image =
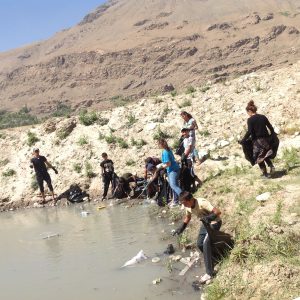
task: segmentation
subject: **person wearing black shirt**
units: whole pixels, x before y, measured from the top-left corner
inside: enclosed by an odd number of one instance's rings
[[[104,189],[102,198],[102,202],[107,197],[108,189],[109,189],[109,185],[112,184],[112,190],[114,187],[113,183],[114,169],[114,165],[113,161],[109,159],[107,153],[102,153],[102,156],[103,160],[100,164],[100,165],[102,169],[102,180],[104,185]]]
[[[248,129],[244,137],[240,142],[242,144],[246,142],[249,138],[251,136],[253,147],[253,161],[258,164],[265,178],[271,176],[267,173],[266,162],[270,169],[270,174],[274,173],[275,169],[270,157],[273,153],[270,144],[269,139],[270,135],[275,134],[274,129],[265,115],[259,114],[257,112],[257,108],[252,100],[247,104],[246,110],[249,116],[247,123]]]
[[[51,178],[47,170],[47,167],[52,168],[57,175],[59,173],[58,172],[47,160],[45,156],[41,156],[39,153],[39,149],[34,147],[33,152],[33,157],[30,162],[31,162],[30,168],[34,168],[36,175],[37,182],[43,199],[41,203],[44,204],[46,203],[45,198],[44,187],[43,182],[44,180],[47,184],[52,195],[54,202],[55,205],[56,201],[52,184],[51,179]]]
[[[146,181],[148,177],[149,166],[155,166],[155,167],[162,162],[161,161],[159,158],[153,157],[147,157],[145,160],[144,178]]]

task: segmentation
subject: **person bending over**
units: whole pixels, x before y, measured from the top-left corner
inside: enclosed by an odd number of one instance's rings
[[[52,166],[47,160],[45,156],[41,156],[39,153],[39,149],[34,147],[33,152],[33,157],[30,161],[30,167],[35,169],[34,170],[36,174],[36,176],[37,182],[42,196],[42,200],[41,204],[46,204],[44,189],[43,181],[45,181],[47,184],[51,192],[54,203],[55,205],[57,200],[55,199],[54,190],[52,184],[51,178],[47,170],[47,166],[53,169],[56,174],[58,174],[58,172],[55,167]]]
[[[162,162],[161,161],[159,158],[153,157],[147,157],[145,160],[144,178],[146,181],[148,177],[149,168],[153,166],[155,166],[155,167]]]
[[[102,155],[103,160],[100,164],[102,172],[102,180],[104,185],[104,189],[102,197],[102,201],[106,199],[109,187],[110,183],[112,187],[112,191],[114,188],[113,180],[114,172],[114,164],[112,160],[108,158],[108,157],[107,153],[103,152]]]
[[[221,211],[217,208],[213,206],[210,202],[203,198],[194,198],[192,194],[188,192],[184,191],[180,195],[179,201],[184,205],[185,209],[185,217],[183,223],[179,228],[174,231],[173,235],[179,235],[183,233],[189,223],[191,219],[192,215],[194,215],[208,224],[215,230],[220,230],[222,222],[220,218]],[[209,237],[206,229],[202,223],[200,228],[197,243],[197,245],[201,252],[203,252],[206,274],[201,277],[200,283],[204,283],[212,278],[214,270],[211,245]]]

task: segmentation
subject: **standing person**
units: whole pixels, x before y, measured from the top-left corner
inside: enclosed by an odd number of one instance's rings
[[[189,134],[192,139],[193,139],[194,145],[196,145],[196,137],[195,130],[199,129],[198,128],[197,122],[195,120],[192,116],[192,115],[186,112],[187,111],[182,111],[180,115],[184,121],[183,128],[185,128],[189,130]],[[200,164],[201,162],[198,153],[198,152],[194,146],[193,153],[193,159],[197,160]]]
[[[181,193],[179,198],[180,202],[184,205],[186,214],[184,220],[182,224],[179,228],[174,231],[173,235],[179,235],[183,233],[189,223],[193,214],[200,219],[207,224],[209,224],[214,230],[219,230],[222,224],[220,217],[221,211],[217,208],[213,206],[210,202],[205,199],[201,198],[195,199],[191,193],[185,191]],[[197,241],[197,245],[201,252],[203,253],[205,266],[206,274],[200,278],[200,283],[204,283],[212,278],[214,270],[214,266],[213,262],[211,242],[205,226],[202,224],[200,228],[198,237]]]
[[[183,138],[183,142],[184,152],[181,157],[182,164],[186,166],[189,169],[191,177],[196,181],[197,181],[199,186],[203,183],[201,181],[195,173],[194,170],[194,155],[195,145],[195,141],[190,134],[190,133],[189,129],[185,128],[184,127],[181,131],[181,133]]]
[[[45,156],[41,156],[39,153],[39,149],[34,147],[33,152],[33,158],[29,161],[31,162],[30,167],[35,169],[36,176],[37,182],[42,196],[42,200],[41,204],[46,204],[44,189],[43,181],[45,181],[47,184],[51,192],[54,203],[55,205],[57,200],[55,199],[54,190],[52,184],[51,178],[47,170],[47,167],[51,168],[54,170],[55,174],[59,174],[55,167],[52,166],[47,160]]]
[[[102,180],[104,185],[104,189],[102,197],[102,201],[106,199],[110,183],[112,186],[112,190],[114,187],[113,181],[114,173],[114,164],[112,160],[108,158],[108,157],[107,153],[103,152],[101,156],[102,156],[103,160],[100,164],[102,171]]]
[[[275,168],[270,158],[273,153],[269,141],[270,135],[275,134],[274,129],[265,115],[259,114],[257,112],[257,108],[253,101],[249,101],[248,105],[246,107],[246,111],[249,117],[247,121],[248,130],[243,138],[239,143],[241,144],[245,143],[247,139],[251,136],[253,148],[253,161],[258,164],[262,172],[262,176],[268,178],[275,172]],[[270,174],[268,174],[267,169],[265,162],[267,163],[268,167],[270,167]],[[270,133],[269,135],[268,129]]]
[[[179,205],[178,200],[179,196],[182,191],[180,187],[179,186],[179,176],[180,168],[178,164],[175,160],[172,150],[169,147],[166,140],[161,138],[158,142],[158,144],[163,151],[162,152],[162,164],[157,166],[159,167],[158,168],[166,169],[167,171],[167,175],[169,182],[169,184],[174,193],[174,197],[173,201],[170,205],[170,207],[174,207]]]

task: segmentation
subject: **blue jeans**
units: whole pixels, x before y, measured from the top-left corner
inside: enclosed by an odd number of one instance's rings
[[[174,192],[175,194],[174,201],[177,202],[178,202],[178,200],[179,196],[182,191],[180,187],[179,186],[178,180],[179,174],[179,169],[176,173],[176,171],[172,171],[168,173],[168,176],[169,184],[171,188]]]

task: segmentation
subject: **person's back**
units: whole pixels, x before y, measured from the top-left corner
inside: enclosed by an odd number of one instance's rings
[[[248,121],[248,126],[252,139],[255,140],[258,138],[268,137],[269,136],[269,132],[267,128],[269,128],[271,134],[272,132],[273,134],[274,130],[272,126],[265,115],[259,114],[255,114],[249,118]]]
[[[32,164],[37,176],[43,176],[47,174],[48,173],[47,168],[45,164],[45,163],[47,160],[45,156],[38,155],[38,156],[32,158],[31,161]]]

